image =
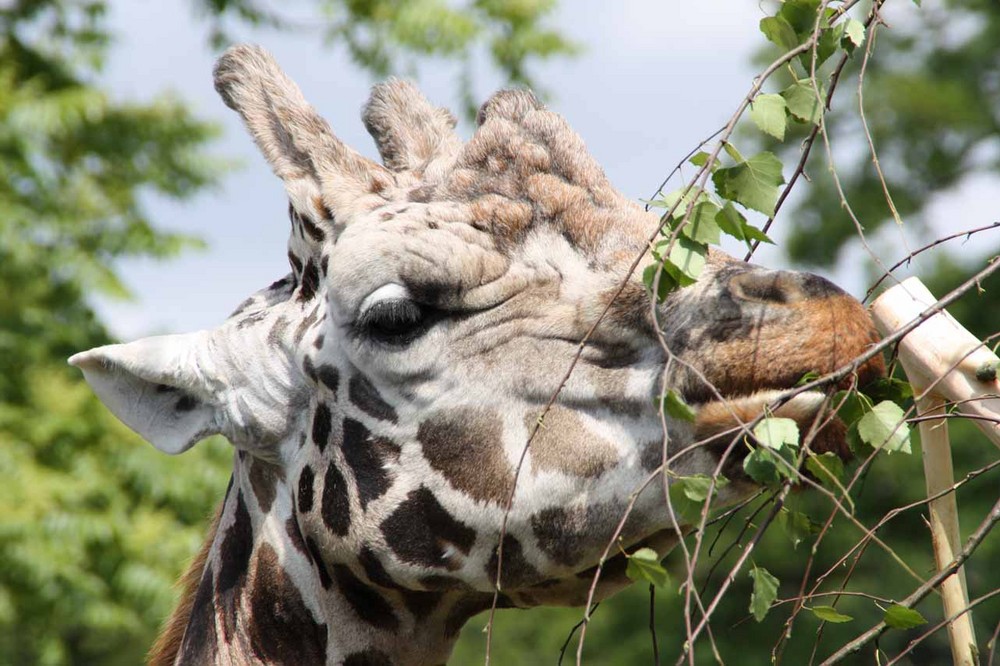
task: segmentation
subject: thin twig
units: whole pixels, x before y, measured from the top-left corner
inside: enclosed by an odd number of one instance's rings
[[[897,262],[888,269],[888,273],[883,274],[868,290],[862,302],[867,301],[884,280],[891,275],[893,271],[910,262],[915,256],[946,242],[958,238],[965,237],[967,241],[973,235],[985,231],[996,229],[1000,229],[1000,220],[991,224],[978,227],[939,238],[917,249],[912,251],[905,257]]]
[[[1000,587],[969,602],[967,606],[951,616],[946,618],[933,626],[922,634],[910,642],[907,647],[888,662],[887,661],[886,666],[891,666],[896,663],[903,657],[910,652],[918,645],[931,635],[970,611],[979,604],[999,594],[1000,594]]]
[[[653,653],[653,662],[654,666],[660,666],[660,659],[656,633],[655,616],[655,586],[650,582],[649,589],[649,627],[651,638]]]
[[[946,578],[954,574],[971,555],[994,526],[1000,519],[1000,500],[998,500],[986,517],[969,538],[965,545],[950,564],[940,570],[931,578],[898,604],[907,608],[911,608],[922,600]],[[824,661],[820,666],[828,666],[834,664],[848,655],[856,652],[862,647],[882,633],[888,627],[883,620],[849,642]]]

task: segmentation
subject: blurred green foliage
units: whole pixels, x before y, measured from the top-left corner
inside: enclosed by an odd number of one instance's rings
[[[173,580],[201,538],[205,517],[227,479],[230,453],[224,442],[209,443],[188,460],[165,460],[110,416],[64,362],[70,353],[111,341],[87,301],[86,294],[128,295],[112,264],[118,258],[140,256],[169,258],[196,241],[155,229],[142,207],[142,195],[152,191],[181,200],[214,183],[218,164],[204,152],[216,129],[194,118],[181,102],[164,97],[145,105],[117,103],[94,82],[110,39],[103,27],[103,2],[28,2],[6,3],[0,14],[0,362],[0,664],[137,663],[174,600]]]

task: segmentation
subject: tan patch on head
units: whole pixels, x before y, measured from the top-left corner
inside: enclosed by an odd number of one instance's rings
[[[563,407],[553,406],[546,415],[531,445],[531,469],[533,473],[548,471],[560,472],[575,477],[597,477],[617,461],[617,452],[614,446],[588,429],[577,414]],[[529,431],[534,428],[536,416],[529,414],[525,418],[525,424]]]
[[[475,500],[500,504],[507,501],[513,486],[513,471],[504,453],[502,442],[503,425],[499,415],[486,410],[471,408],[460,408],[455,410],[437,412],[420,424],[417,437],[425,457],[431,466],[440,473],[458,490],[467,494]]]
[[[867,350],[878,338],[867,314],[859,303],[847,295],[836,295],[829,297],[804,300],[792,305],[772,306],[787,309],[787,315],[778,320],[762,325],[748,320],[746,332],[720,342],[702,339],[694,351],[696,363],[719,393],[726,397],[746,395],[765,388],[790,388],[807,372],[827,373],[841,367]],[[884,373],[884,360],[878,355],[864,363],[857,372],[860,387]],[[690,401],[699,402],[716,399],[715,394],[701,380],[691,380],[686,396]],[[840,384],[845,388],[855,380],[849,376]]]
[[[522,201],[515,201],[496,195],[485,195],[471,204],[472,223],[479,228],[489,228],[493,234],[508,238],[518,237],[532,223],[533,211],[530,205]]]

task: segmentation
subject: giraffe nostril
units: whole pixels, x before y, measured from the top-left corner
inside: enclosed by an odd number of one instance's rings
[[[733,295],[742,300],[754,301],[771,304],[791,304],[808,297],[803,287],[800,274],[782,271],[750,270],[732,277],[729,283],[729,287]]]
[[[731,278],[729,285],[733,295],[740,299],[771,304],[792,304],[803,300],[818,299],[845,294],[842,290],[826,279],[815,274],[784,271],[758,270],[749,270]]]
[[[807,273],[798,273],[797,275],[801,282],[801,289],[806,296],[810,298],[822,298],[846,294],[843,290],[830,281],[818,275]]]

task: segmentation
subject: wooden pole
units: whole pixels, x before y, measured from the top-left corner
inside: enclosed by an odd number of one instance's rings
[[[1000,383],[997,379],[999,358],[945,311],[941,311],[910,332],[898,345],[899,359],[913,387],[926,389],[949,400],[958,412],[970,417],[992,442],[1000,447]],[[911,321],[937,301],[917,277],[911,277],[883,293],[872,305],[872,316],[883,335],[893,332]]]
[[[930,497],[945,491],[954,484],[954,477],[947,419],[942,418],[920,422],[919,427],[927,493]],[[954,492],[929,501],[929,522],[936,565],[940,571],[954,560],[961,547],[957,503]],[[947,624],[954,665],[975,666],[976,641],[970,611]],[[945,618],[955,616],[968,607],[968,593],[963,566],[955,574],[944,579],[941,583],[942,600]],[[922,416],[944,415],[946,401],[935,394],[929,394],[917,400],[917,412]]]
[[[898,347],[899,360],[915,391],[918,414],[925,417],[938,415],[943,418],[921,420],[919,426],[927,492],[932,497],[955,485],[945,411],[947,403],[955,404],[958,411],[970,417],[993,442],[1000,444],[1000,386],[996,374],[1000,359],[947,313],[943,311],[930,318],[900,341]],[[968,595],[963,567],[943,581],[941,587],[945,618],[958,615],[948,626],[953,662],[965,666],[975,666],[977,650],[970,612],[964,612],[968,607]],[[937,301],[917,278],[910,278],[881,295],[872,305],[873,320],[885,336],[911,321]],[[933,549],[938,570],[947,568],[961,548],[957,504],[954,493],[949,493],[929,502],[929,518]]]

